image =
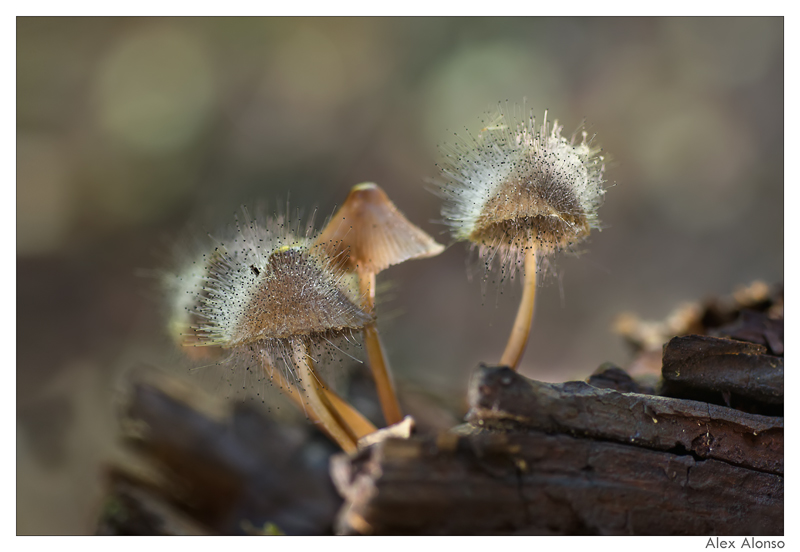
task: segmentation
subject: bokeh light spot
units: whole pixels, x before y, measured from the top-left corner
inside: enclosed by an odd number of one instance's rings
[[[181,31],[167,27],[144,29],[122,38],[107,56],[99,68],[96,84],[98,117],[101,127],[133,148],[154,153],[178,149],[188,144],[200,131],[207,119],[215,98],[211,68],[200,44],[189,35]]]

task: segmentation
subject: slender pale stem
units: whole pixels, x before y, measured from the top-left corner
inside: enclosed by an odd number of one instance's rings
[[[537,258],[535,246],[530,245],[526,252],[524,264],[524,285],[523,294],[512,330],[504,352],[499,365],[510,367],[516,371],[527,344],[532,323],[535,301],[537,276],[536,271]]]
[[[292,357],[300,380],[306,393],[306,397],[308,401],[307,406],[317,420],[325,429],[329,435],[344,451],[349,453],[357,450],[357,438],[352,430],[342,419],[325,394],[321,382],[316,375],[313,365],[310,361],[307,345],[295,341],[292,345]]]
[[[402,421],[403,417],[398,400],[389,365],[375,322],[366,325],[363,330],[369,365],[372,372],[383,414],[387,425],[391,425]],[[365,299],[365,305],[369,313],[374,314],[375,286],[375,274],[370,272],[359,273],[359,282],[360,290]]]
[[[359,439],[378,430],[374,425],[335,392],[329,389],[324,389],[325,395],[336,412],[339,413],[342,419],[352,430],[356,438]]]
[[[351,428],[354,436],[358,439],[375,432],[378,429],[368,420],[347,402],[331,389],[324,388],[322,391],[334,410],[338,413],[345,424]],[[313,411],[304,404],[299,392],[288,389],[285,394],[298,408],[303,409],[311,420],[315,423],[320,423],[320,420],[315,411]],[[273,369],[266,359],[262,358],[262,365],[265,372],[268,376],[273,373]],[[325,428],[320,424],[323,430],[328,436],[332,438]]]

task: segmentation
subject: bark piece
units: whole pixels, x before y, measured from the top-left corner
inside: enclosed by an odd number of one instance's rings
[[[712,335],[761,344],[767,346],[772,354],[783,356],[784,324],[783,318],[775,319],[769,317],[766,313],[746,309],[741,311],[738,319],[732,324],[715,330]]]
[[[659,450],[693,454],[699,458],[713,458],[736,465],[775,474],[783,474],[783,418],[749,414],[729,408],[687,400],[598,389],[583,382],[569,382],[562,384],[550,384],[530,380],[507,368],[480,367],[470,383],[468,421],[474,425],[498,428],[530,428],[548,432],[565,433],[635,445]]]
[[[150,481],[111,470],[111,492],[121,480],[147,493],[134,495],[160,499],[211,534],[244,534],[249,528],[273,524],[286,534],[299,535],[329,534],[335,514],[341,503],[329,479],[326,461],[334,448],[321,436],[309,438],[306,430],[278,424],[253,407],[238,403],[229,411],[217,411],[184,401],[168,391],[169,385],[162,382],[162,386],[140,382],[133,385],[123,424],[127,431],[127,443],[134,446],[147,462],[156,468],[160,477]],[[161,510],[136,506],[139,510],[156,513]],[[149,499],[135,501],[136,505],[156,503]],[[159,521],[150,519],[148,523],[157,528]]]
[[[699,302],[683,303],[675,308],[665,319],[658,321],[644,321],[634,313],[629,312],[621,313],[614,322],[614,331],[624,337],[637,353],[655,350],[660,351],[663,343],[676,336],[695,334],[706,335],[717,335],[721,328],[736,324],[744,312],[763,313],[771,320],[783,320],[783,285],[779,283],[770,286],[761,281],[754,281],[751,285],[737,289],[734,293],[728,296],[712,297]],[[782,344],[775,339],[777,336],[773,330],[769,336],[778,349],[773,349],[774,354],[781,354],[778,350]],[[782,321],[779,331],[782,335]],[[760,336],[756,342],[762,342]]]
[[[783,283],[768,285],[761,281],[756,280],[746,287],[741,287],[728,296],[706,299],[701,321],[704,327],[710,329],[719,327],[734,323],[744,309],[755,311],[766,312],[776,318],[783,318]]]
[[[96,534],[107,536],[155,535],[162,536],[196,536],[209,534],[204,528],[173,506],[161,496],[151,490],[123,480],[117,480],[112,483],[112,491],[106,498],[99,520]]]
[[[666,384],[662,393],[672,396],[688,396],[695,399],[692,390],[730,394],[747,400],[768,405],[782,405],[784,398],[783,377],[784,373],[783,358],[767,355],[767,348],[763,345],[721,338],[702,336],[685,336],[671,339],[664,349],[662,374]]]
[[[636,381],[625,371],[611,363],[604,363],[587,379],[587,383],[592,386],[597,388],[614,390],[625,393],[655,394],[654,388]]]
[[[507,433],[461,428],[463,435],[451,434],[437,438],[389,439],[359,453],[355,459],[342,454],[332,458],[332,477],[346,502],[336,522],[339,533],[392,535],[403,534],[444,535],[491,534],[651,535],[770,535],[783,533],[783,478],[713,460],[698,460],[690,455],[678,455],[629,445],[537,431]]]

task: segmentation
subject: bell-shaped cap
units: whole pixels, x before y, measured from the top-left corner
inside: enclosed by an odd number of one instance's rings
[[[166,279],[171,305],[170,329],[179,344],[185,347],[214,347],[229,349],[252,346],[272,351],[286,349],[285,345],[297,340],[313,343],[321,336],[328,339],[360,330],[375,318],[361,306],[357,277],[344,269],[342,261],[328,256],[325,250],[312,246],[311,239],[296,236],[292,229],[296,225],[282,216],[268,217],[265,224],[250,218],[246,211],[244,223],[225,230],[219,241],[215,239],[182,270]]]
[[[364,273],[377,273],[392,265],[411,259],[431,257],[443,251],[444,247],[407,219],[396,207],[381,188],[373,183],[363,183],[353,187],[344,203],[332,218],[315,243],[326,250],[331,257],[346,256],[347,269]]]
[[[467,240],[480,247],[483,254],[490,258],[515,259],[528,247],[535,247],[538,253],[545,255],[561,250],[569,250],[588,236],[592,228],[598,228],[597,210],[603,199],[605,161],[600,149],[592,144],[586,132],[581,133],[582,141],[577,141],[577,135],[568,140],[560,134],[563,127],[556,122],[551,128],[546,118],[539,127],[532,118],[486,128],[478,138],[465,145],[456,145],[442,167],[446,178],[441,193],[446,199],[442,213],[450,225],[457,240]],[[506,120],[501,112],[499,119]]]
[[[271,254],[256,278],[256,287],[249,293],[247,306],[241,311],[234,336],[237,342],[257,341],[261,339],[287,339],[318,334],[332,334],[346,330],[360,330],[366,324],[372,321],[372,317],[354,302],[354,290],[346,289],[346,281],[321,259],[302,248],[283,247]]]

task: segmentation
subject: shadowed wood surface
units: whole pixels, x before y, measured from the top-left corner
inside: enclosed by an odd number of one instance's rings
[[[175,383],[160,377],[134,384],[122,419],[126,443],[138,451],[140,461],[131,465],[113,465],[107,471],[109,491],[98,525],[100,534],[243,534],[258,532],[258,528],[271,523],[290,535],[330,534],[332,521],[341,501],[332,486],[327,471],[327,458],[335,448],[322,436],[309,436],[306,430],[280,424],[266,417],[259,410],[239,403],[231,409],[219,409],[199,400],[196,395],[186,395],[175,391]]]
[[[337,521],[337,531],[346,534],[426,534],[431,535],[504,534],[641,535],[760,535],[783,534],[783,480],[781,476],[759,472],[713,460],[698,460],[690,455],[679,455],[616,443],[534,431],[501,433],[462,427],[464,435],[443,435],[436,439],[387,440],[363,452],[353,460],[341,454],[332,458],[332,477],[346,501]]]
[[[507,368],[480,367],[469,385],[469,422],[435,438],[389,439],[360,452],[355,458],[337,454],[331,461],[332,478],[345,501],[335,528],[342,534],[385,534],[716,535],[783,535],[783,418],[757,415],[714,404],[615,390],[644,389],[618,368],[609,367],[590,377],[604,389],[581,382],[550,384],[530,380]]]

